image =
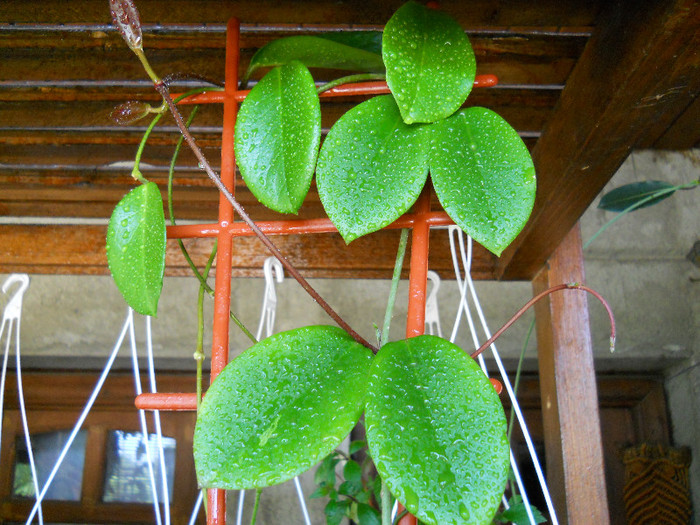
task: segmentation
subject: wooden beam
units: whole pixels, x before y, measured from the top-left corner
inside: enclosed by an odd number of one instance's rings
[[[698,0],[656,0],[644,2],[627,0],[610,3],[568,81],[553,115],[532,152],[538,175],[538,193],[532,217],[525,229],[500,259],[497,274],[501,279],[529,279],[533,277],[635,146],[641,143],[653,143],[684,111],[700,91],[700,54],[700,6]]]
[[[0,273],[21,272],[44,274],[108,274],[105,250],[106,225],[0,225]],[[399,236],[398,230],[387,230],[366,236],[346,245],[338,234],[329,234],[276,236],[272,239],[285,256],[307,277],[339,278],[391,278]],[[264,260],[270,255],[255,237],[241,237],[234,240],[233,276],[261,277]],[[445,230],[433,230],[431,236],[430,267],[444,278],[453,278],[453,271],[447,236]],[[480,246],[475,245],[472,265],[474,279],[492,279],[495,257]],[[190,270],[175,241],[169,240],[166,253],[166,274],[173,276],[191,275]],[[213,246],[213,239],[185,239],[185,244],[196,265],[201,268],[205,265]],[[406,260],[405,275],[409,268]]]
[[[540,380],[547,466],[547,479],[560,523],[606,525],[609,521],[597,393],[586,295],[581,291],[567,290],[553,294],[536,305],[536,314]],[[534,293],[538,293],[553,285],[572,282],[585,282],[580,232],[578,224],[564,239],[548,263],[533,282]]]
[[[326,1],[306,0],[213,0],[193,2],[189,0],[140,0],[138,4],[143,23],[182,24],[197,22],[203,24],[225,23],[232,15],[247,23],[285,22],[291,26],[298,26],[302,24],[384,24],[405,0],[391,0],[380,2],[363,2],[355,0]],[[543,0],[536,2],[477,0],[466,2],[459,0],[443,0],[439,3],[442,9],[459,20],[465,26],[519,27],[544,26],[555,29],[562,27],[579,27],[591,25],[598,11],[600,1],[562,0]],[[0,21],[18,24],[25,23],[40,23],[55,24],[91,21],[110,23],[109,12],[104,3],[91,0],[45,0],[40,3],[28,4],[23,0],[4,0],[0,5]]]

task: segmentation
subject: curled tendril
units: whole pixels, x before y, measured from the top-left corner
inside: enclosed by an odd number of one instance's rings
[[[142,50],[142,34],[139,14],[137,8],[132,0],[110,0],[110,9],[112,18],[120,33],[129,47],[133,50]]]

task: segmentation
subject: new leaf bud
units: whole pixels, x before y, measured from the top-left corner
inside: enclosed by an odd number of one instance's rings
[[[139,14],[137,8],[132,0],[110,0],[110,9],[112,18],[120,33],[129,47],[133,50],[142,49],[142,35]]]
[[[127,102],[115,107],[110,114],[110,118],[116,123],[120,125],[126,125],[131,124],[143,118],[153,111],[150,105],[144,102],[134,101],[129,101]]]

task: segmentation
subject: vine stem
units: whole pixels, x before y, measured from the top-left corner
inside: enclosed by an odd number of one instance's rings
[[[174,171],[184,137],[180,135],[173,154],[169,168],[167,191],[167,201],[171,224],[176,225],[173,202],[173,185]],[[212,297],[214,296],[214,291],[201,274],[192,260],[186,248],[182,239],[178,238],[177,242],[183,255],[191,270],[198,280],[206,293]],[[229,317],[253,343],[258,343],[257,339],[235,314],[232,310],[229,310]],[[186,123],[188,129],[199,107],[195,105]],[[213,251],[211,257],[213,258],[217,250],[217,242],[215,242]],[[168,108],[164,101],[165,109]],[[183,97],[179,97],[176,101]]]
[[[257,488],[255,494],[255,498],[254,505],[252,513],[250,525],[255,525],[260,502],[261,492],[262,494],[262,490],[261,488]]]
[[[402,229],[396,256],[390,291],[387,303],[382,331],[381,330],[379,345],[380,348],[386,344],[389,338],[391,321],[397,292],[404,260],[408,239],[409,229]]]
[[[381,490],[380,494],[381,498],[381,515],[382,525],[391,525],[391,495],[387,485],[382,478],[381,485]]]
[[[349,75],[330,81],[318,87],[317,92],[318,95],[333,88],[344,84],[362,82],[373,80],[385,80],[387,75],[381,74],[377,74],[368,73],[364,74]]]
[[[534,297],[530,300],[522,307],[495,333],[482,345],[477,350],[470,354],[474,359],[490,346],[516,321],[532,306],[545,297],[555,292],[563,290],[577,290],[589,293],[598,299],[607,311],[611,327],[610,342],[610,351],[613,352],[615,348],[616,336],[616,326],[614,316],[611,308],[608,302],[596,291],[586,286],[579,283],[567,283],[553,286],[545,290]]]
[[[228,189],[223,183],[218,175],[211,167],[209,163],[187,128],[181,115],[170,94],[168,86],[162,82],[155,82],[154,86],[167,104],[182,135],[204,170],[220,192],[224,195],[235,211],[272,254],[276,257],[289,273],[302,287],[324,310],[328,315],[356,341],[376,353],[379,350],[366,340],[352,328],[340,316],[320,295],[285,257],[273,243],[268,236],[263,233]]]

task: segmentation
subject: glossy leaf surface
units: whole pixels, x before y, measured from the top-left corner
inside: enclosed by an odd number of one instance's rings
[[[194,458],[199,484],[204,487],[231,489],[262,487],[281,483],[308,469],[337,447],[358,420],[363,408],[368,371],[372,356],[370,351],[357,343],[338,327],[314,326],[277,334],[256,344],[227,365],[208,390],[201,406],[194,435]]]
[[[258,68],[279,66],[296,60],[301,62],[310,68],[320,68],[370,72],[381,72],[385,70],[382,58],[379,54],[363,49],[367,42],[360,47],[354,47],[355,43],[350,38],[341,43],[341,38],[332,39],[315,36],[293,36],[272,41],[257,51],[252,58],[245,76],[247,80]]]
[[[491,110],[478,107],[471,107],[460,111],[452,117],[433,125],[434,139],[431,150],[430,163],[432,181],[440,202],[445,210],[460,228],[489,250],[499,256],[526,224],[533,207],[536,189],[535,170],[529,151],[514,129],[503,119]]]
[[[675,187],[673,185],[663,181],[651,180],[627,184],[614,189],[602,196],[597,208],[609,211],[620,212],[647,199],[647,201],[638,205],[635,209],[651,206],[671,196]]]
[[[262,204],[281,213],[297,213],[309,189],[315,168],[321,132],[321,118],[320,105],[313,79],[304,65],[299,62],[293,62],[272,70],[254,87],[241,105],[236,124],[235,143],[236,158],[243,178],[249,189]]]
[[[165,263],[166,230],[162,198],[156,183],[149,182],[135,188],[122,198],[115,208],[109,222],[106,241],[108,265],[114,281],[129,306],[140,314],[155,316],[162,287]]]
[[[455,345],[441,338],[425,335],[385,345],[376,356],[371,368],[365,416],[369,449],[379,473],[395,497],[423,522],[430,524],[488,524],[495,514],[506,483],[509,465],[509,448],[506,436],[506,421],[502,406],[493,387],[475,362]]]
[[[337,228],[346,242],[385,227],[406,212],[418,197],[427,179],[430,136],[428,128],[420,125],[408,126],[402,120],[393,98],[388,95],[373,98],[360,104],[343,115],[330,130],[322,146],[317,167],[317,184],[319,196],[328,216]]]
[[[443,12],[427,8],[412,1],[399,8],[387,23],[383,33],[382,52],[386,67],[387,83],[398,104],[405,123],[423,122],[428,123],[445,118],[455,112],[465,101],[472,88],[476,71],[475,57],[467,36],[457,22]]]

